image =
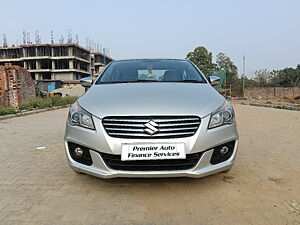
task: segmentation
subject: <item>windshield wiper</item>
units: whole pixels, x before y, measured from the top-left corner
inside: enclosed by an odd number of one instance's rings
[[[128,81],[121,81],[105,82],[101,82],[98,84],[109,84],[126,83],[130,83],[147,82],[180,82],[184,83],[182,82],[189,83],[206,83],[206,82],[198,80],[187,79],[185,80],[169,81],[152,80],[140,79],[136,80]]]
[[[132,82],[160,82],[160,80],[150,80],[144,79],[146,80],[142,79],[139,79]]]
[[[174,82],[180,82],[193,83],[206,83],[203,81],[197,80],[187,79],[186,80],[182,80],[176,81]]]
[[[111,84],[124,83],[130,83],[135,81],[114,81],[112,82],[99,82],[99,84]]]
[[[145,82],[159,82],[159,80],[144,80],[140,79],[138,80],[124,81],[119,81],[105,82],[100,82],[100,84],[109,84],[124,83],[130,83]]]

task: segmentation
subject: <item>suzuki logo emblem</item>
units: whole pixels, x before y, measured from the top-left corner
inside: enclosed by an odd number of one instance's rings
[[[151,135],[152,135],[158,132],[160,130],[156,127],[160,126],[152,120],[151,120],[145,124],[144,125],[146,128],[143,130],[146,132]]]

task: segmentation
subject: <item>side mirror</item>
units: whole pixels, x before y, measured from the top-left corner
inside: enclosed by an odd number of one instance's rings
[[[216,86],[220,84],[220,79],[221,81],[220,77],[216,76],[209,76],[209,81],[212,86]]]
[[[92,77],[87,77],[80,79],[80,83],[83,87],[87,88],[92,86],[93,81]]]

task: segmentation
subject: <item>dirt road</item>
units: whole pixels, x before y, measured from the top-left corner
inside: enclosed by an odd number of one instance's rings
[[[300,224],[300,112],[240,105],[235,105],[240,137],[239,151],[236,163],[232,170],[227,173],[222,173],[199,179],[183,178],[161,179],[119,179],[105,180],[86,175],[78,175],[67,166],[63,145],[63,136],[67,109],[63,109],[44,113],[0,121],[0,224],[148,224],[211,224],[215,225],[250,224],[260,225],[273,224],[296,225]],[[46,149],[35,149],[38,147],[46,147]]]

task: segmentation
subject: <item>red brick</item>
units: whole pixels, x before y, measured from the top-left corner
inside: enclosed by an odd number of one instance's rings
[[[36,91],[35,84],[31,77],[29,72],[25,68],[18,66],[13,65],[7,62],[4,66],[0,66],[0,106],[7,106],[18,107],[20,102],[25,101],[36,96]]]

